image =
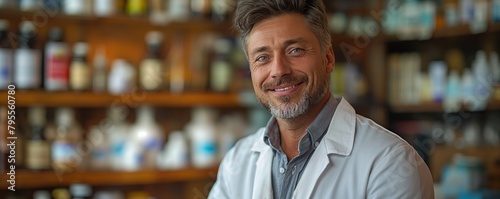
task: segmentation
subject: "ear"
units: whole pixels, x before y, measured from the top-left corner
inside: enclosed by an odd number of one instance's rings
[[[327,73],[332,73],[335,65],[335,58],[333,48],[331,44],[326,50],[325,54],[326,68]]]

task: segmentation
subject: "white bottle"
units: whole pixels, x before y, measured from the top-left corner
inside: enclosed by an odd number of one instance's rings
[[[131,142],[128,146],[137,147],[139,148],[138,158],[139,162],[139,169],[151,169],[155,168],[156,158],[161,150],[163,143],[164,136],[162,131],[159,125],[155,122],[153,109],[149,106],[142,106],[137,109],[137,116],[136,123],[131,127],[128,142]]]
[[[90,10],[90,3],[92,3],[88,0],[65,0],[63,4],[64,8],[64,13],[68,15],[88,15]]]
[[[480,103],[476,95],[475,91],[476,81],[475,77],[469,68],[465,68],[463,73],[461,81],[461,102],[469,108],[469,110],[474,111],[478,109]]]
[[[432,96],[433,101],[437,102],[441,102],[442,101],[444,97],[443,96],[445,92],[445,81],[447,69],[446,63],[443,61],[433,61],[429,66],[429,70],[431,82],[432,86],[431,85],[432,93],[433,98]]]
[[[114,170],[125,170],[124,164],[125,156],[125,152],[126,148],[125,145],[129,136],[129,132],[130,128],[129,126],[125,121],[125,116],[124,111],[129,111],[120,107],[113,106],[108,109],[107,117],[109,124],[105,130],[109,137],[109,148],[110,162],[111,160],[110,167]]]
[[[94,170],[106,170],[110,168],[110,163],[111,165],[110,159],[109,142],[108,133],[104,131],[99,126],[95,126],[93,127],[92,127],[87,137],[88,141],[93,144],[92,145],[92,151],[90,155],[90,168]]]
[[[170,133],[168,140],[162,152],[159,156],[157,160],[157,167],[160,169],[172,169],[170,170],[180,169],[184,168],[188,166],[188,156],[189,158],[188,152],[187,139],[183,132],[179,131],[174,131]]]
[[[462,92],[461,81],[457,71],[453,70],[452,70],[449,75],[447,79],[446,88],[446,94],[444,100],[443,107],[445,112],[456,112],[460,110],[462,97]]]
[[[34,37],[36,29],[33,23],[29,21],[22,21],[20,27],[20,37],[22,38],[17,49],[15,50],[14,61],[14,82],[17,89],[35,89],[41,86],[42,69],[41,60],[41,51],[35,48],[35,44],[36,38]]]
[[[99,48],[95,56],[94,61],[94,66],[92,78],[92,83],[93,91],[96,92],[104,92],[106,89],[106,58],[104,50],[101,48]]]
[[[93,3],[93,10],[95,15],[99,17],[104,17],[111,16],[116,13],[115,8],[115,0],[94,0]]]
[[[190,3],[190,1],[188,0],[169,0],[168,9],[169,18],[174,21],[185,21],[187,20],[189,16],[189,12],[190,8],[189,9]]]
[[[215,122],[216,116],[215,112],[211,109],[204,107],[198,107],[193,109],[192,114],[192,119],[186,127],[189,137],[191,141],[191,161],[194,167],[199,168],[205,168],[213,166],[217,163],[217,147],[216,134],[217,128]]]
[[[84,159],[84,155],[78,152],[77,147],[81,143],[82,133],[80,126],[76,122],[72,108],[59,108],[56,112],[56,126],[57,124],[56,133],[57,135],[55,139],[52,144],[52,157],[53,165],[54,169],[58,170],[69,171],[73,170],[78,167],[81,167],[85,164]]]
[[[493,90],[492,87],[492,76],[491,71],[489,67],[485,52],[483,51],[477,51],[475,60],[473,64],[473,74],[475,78],[474,94],[477,101],[476,106],[474,110],[484,110],[486,107]]]
[[[132,66],[126,61],[122,59],[118,59],[113,62],[111,70],[109,74],[108,83],[108,88],[110,93],[115,95],[127,93],[131,91],[135,85],[135,79],[136,73],[134,67]]]

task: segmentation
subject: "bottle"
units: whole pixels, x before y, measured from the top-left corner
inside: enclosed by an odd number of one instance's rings
[[[138,169],[151,169],[155,168],[156,159],[161,150],[163,142],[164,137],[161,129],[159,125],[155,122],[153,109],[149,106],[142,106],[137,109],[137,118],[135,124],[131,128],[127,146],[131,146],[131,148],[138,147],[139,151],[137,159],[139,161],[138,164],[130,166],[133,170]]]
[[[51,165],[50,154],[50,144],[45,138],[45,126],[46,124],[45,117],[46,119],[45,110],[43,107],[31,107],[29,110],[29,127],[30,139],[27,140],[26,145],[26,168],[34,170],[41,170],[50,169]]]
[[[41,55],[40,50],[35,48],[36,43],[35,32],[35,27],[32,22],[28,21],[23,21],[20,25],[20,40],[18,48],[15,50],[14,65],[14,82],[17,89],[35,89],[40,87],[41,85],[42,70],[41,63]]]
[[[87,184],[78,183],[76,184],[71,184],[69,188],[70,192],[71,195],[73,199],[90,199],[92,196],[92,188],[91,186]]]
[[[91,152],[89,158],[89,168],[93,170],[106,170],[110,168],[110,151],[108,133],[104,131],[97,126],[91,128],[86,140],[92,144]]]
[[[165,77],[164,79],[163,75],[165,74],[164,65],[160,56],[161,50],[161,45],[163,40],[163,36],[161,32],[156,31],[152,31],[147,33],[146,40],[148,52],[145,59],[141,62],[139,72],[139,80],[141,88],[148,90],[157,90],[162,88]]]
[[[236,6],[236,1],[232,0],[212,0],[212,19],[216,21],[224,21],[230,18],[229,16],[234,10]]]
[[[129,110],[124,110],[112,105],[109,109],[107,115],[107,119],[109,119],[109,126],[103,130],[107,133],[109,140],[109,150],[108,148],[110,159],[110,165],[111,169],[116,170],[125,170],[124,164],[125,156],[125,145],[129,136],[130,127],[125,121],[123,112]]]
[[[168,143],[166,143],[163,150],[159,156],[157,160],[157,167],[160,169],[171,170],[180,169],[184,168],[188,166],[188,151],[187,140],[183,132],[177,130],[170,133],[168,139]]]
[[[82,164],[82,154],[77,153],[77,146],[81,139],[81,128],[76,122],[74,118],[74,113],[72,109],[63,107],[56,110],[56,137],[52,144],[51,150],[52,160],[52,166],[56,171],[61,172],[67,172],[72,171],[80,165]]]
[[[445,62],[443,61],[434,61],[430,63],[429,68],[430,77],[432,86],[430,87],[432,90],[432,100],[439,103],[443,101],[445,90],[445,80],[447,71],[447,67]]]
[[[35,11],[37,7],[37,2],[39,1],[35,0],[20,0],[19,3],[19,7],[21,11],[27,12],[31,11]]]
[[[93,7],[94,15],[100,17],[106,17],[114,15],[116,11],[115,8],[116,3],[115,0],[94,0],[93,3]]]
[[[63,4],[64,8],[64,13],[68,15],[88,15],[90,14],[91,4],[90,6],[90,1],[86,0],[65,0]]]
[[[492,75],[486,56],[486,52],[479,50],[476,54],[475,60],[473,63],[472,70],[475,81],[474,84],[474,94],[476,102],[474,104],[478,106],[476,106],[471,110],[484,110],[486,107],[490,97],[491,97],[493,91],[492,86]]]
[[[6,89],[8,85],[12,83],[12,79],[13,73],[12,74],[13,66],[13,55],[11,42],[9,41],[8,34],[8,26],[9,24],[7,20],[4,20],[0,19],[0,89]]]
[[[211,65],[210,82],[210,86],[213,91],[222,92],[226,92],[229,90],[230,84],[232,80],[233,75],[232,66],[230,60],[230,55],[232,48],[232,42],[225,38],[220,38],[216,40],[214,45],[215,57]]]
[[[448,76],[446,86],[446,94],[444,100],[443,107],[445,112],[457,112],[460,110],[462,97],[461,92],[462,92],[461,81],[457,71],[453,70],[452,70]]]
[[[211,2],[211,0],[191,0],[191,12],[193,17],[198,18],[210,18],[212,5]]]
[[[113,62],[110,73],[109,72],[108,84],[108,88],[110,93],[115,95],[127,93],[131,91],[135,85],[136,83],[136,78],[135,80],[136,73],[135,69],[126,61],[122,59],[118,59]]]
[[[204,107],[195,107],[192,112],[192,120],[187,124],[186,129],[191,142],[191,162],[195,168],[205,168],[213,166],[217,163],[217,147],[216,136],[217,128],[215,122],[216,117],[216,113],[211,109]]]
[[[52,198],[55,199],[71,199],[71,195],[68,189],[66,188],[57,188],[52,191]]]
[[[183,59],[184,45],[183,38],[180,36],[178,36],[177,39],[174,39],[173,44],[170,50],[168,58],[169,62],[170,71],[170,75],[168,75],[170,81],[170,85],[169,87],[171,92],[175,93],[179,93],[184,91],[185,89],[185,67]]]
[[[187,21],[189,17],[189,13],[190,9],[189,10],[190,4],[189,6],[190,1],[188,0],[169,0],[168,6],[168,10],[167,12],[169,16],[167,17],[174,21]]]
[[[101,48],[99,48],[94,58],[94,68],[92,77],[92,81],[93,91],[96,92],[104,92],[106,89],[106,58],[104,50]]]
[[[43,190],[38,190],[34,192],[33,195],[33,199],[51,199],[51,196],[49,191]]]
[[[128,15],[133,16],[141,16],[145,14],[147,10],[147,1],[145,0],[127,0],[126,7],[126,11]]]
[[[151,24],[158,25],[162,25],[166,24],[169,20],[168,18],[167,7],[169,1],[167,0],[153,0],[149,1],[149,16]]]
[[[492,7],[491,5],[492,11],[492,21],[496,23],[499,22],[500,22],[500,0],[493,0],[492,3]]]
[[[63,42],[63,33],[61,29],[57,27],[55,27],[50,30],[49,35],[49,42],[46,43],[45,50],[45,86],[46,90],[51,91],[67,90],[68,86],[69,72],[69,68],[70,52],[69,47],[67,43]]]
[[[479,106],[480,103],[477,98],[475,91],[476,81],[475,77],[469,68],[466,68],[462,76],[461,83],[461,101],[468,109],[469,110],[474,111],[478,109],[480,105]]]
[[[87,62],[88,44],[84,42],[77,42],[74,46],[74,51],[73,60],[70,66],[70,85],[71,89],[77,91],[86,90],[90,89],[91,80],[90,73],[90,67]]]

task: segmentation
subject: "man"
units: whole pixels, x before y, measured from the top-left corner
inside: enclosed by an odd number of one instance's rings
[[[226,198],[234,199],[251,198],[259,199],[272,198],[316,198],[320,199],[329,198],[349,199],[354,198],[395,198],[399,199],[418,198],[434,198],[433,183],[428,168],[412,147],[399,137],[368,119],[358,115],[345,99],[333,97],[329,91],[329,77],[334,68],[335,59],[328,30],[325,9],[321,0],[239,0],[235,18],[236,28],[240,31],[245,52],[249,60],[254,90],[259,100],[273,115],[266,127],[240,141],[226,155],[220,166],[218,178],[211,191],[209,198],[217,199]]]

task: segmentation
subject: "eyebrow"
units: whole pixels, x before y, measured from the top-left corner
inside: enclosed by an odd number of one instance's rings
[[[294,39],[290,39],[283,42],[284,46],[288,46],[297,43],[304,43],[306,40],[303,38],[296,38]],[[253,50],[252,50],[250,54],[251,56],[257,53],[264,52],[269,50],[269,46],[262,46],[257,48]]]

